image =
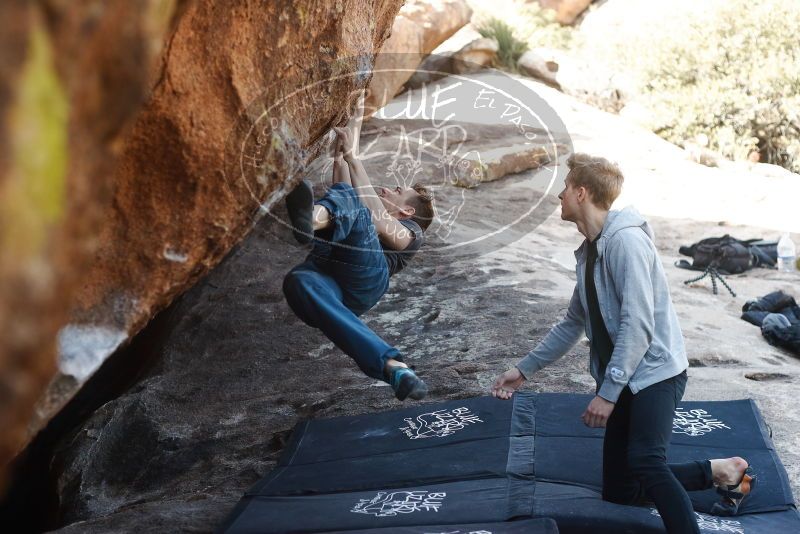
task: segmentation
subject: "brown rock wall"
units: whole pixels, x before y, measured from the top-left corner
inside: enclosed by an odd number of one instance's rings
[[[284,6],[244,0],[235,5],[211,1],[193,3],[179,23],[167,49],[161,80],[134,125],[115,173],[116,188],[109,224],[105,226],[100,253],[90,273],[94,286],[81,295],[79,317],[85,322],[98,322],[135,330],[174,295],[207,270],[251,227],[257,206],[294,176],[292,172],[320,147],[323,135],[341,118],[343,105],[361,80],[340,80],[323,84],[329,74],[319,50],[331,50],[334,57],[361,58],[369,67],[399,4],[392,1],[372,12],[358,2]],[[250,162],[250,127],[257,126],[264,138],[255,144],[270,146],[252,155],[259,168],[240,170]],[[293,97],[277,107],[271,106],[300,88],[303,97]],[[259,122],[262,111],[266,109],[275,127]]]
[[[56,370],[56,333],[65,320],[71,293],[93,252],[111,189],[111,172],[118,149],[120,134],[148,91],[149,75],[158,56],[165,26],[158,21],[169,17],[175,2],[160,0],[115,0],[104,2],[47,0],[41,3],[13,0],[0,4],[0,202],[0,328],[5,333],[0,344],[0,424],[5,428],[0,443],[0,472],[30,436],[29,426],[36,401]],[[39,425],[37,413],[31,426],[35,430]]]
[[[8,335],[0,342],[0,423],[7,423],[0,449],[0,465],[5,465],[21,444],[34,401],[54,372],[56,331],[61,370],[38,405],[29,431],[40,429],[115,348],[127,341],[155,314],[217,263],[299,176],[298,171],[327,144],[331,125],[345,120],[352,93],[368,84],[375,56],[389,32],[402,1],[333,0],[308,2],[263,2],[259,0],[111,0],[107,2],[51,0],[33,4],[19,0],[1,3],[2,31],[0,57],[0,141],[16,134],[6,113],[18,97],[13,74],[24,67],[29,36],[24,17],[33,16],[48,50],[47,69],[63,94],[68,120],[54,124],[62,141],[62,167],[52,174],[59,180],[56,214],[45,217],[21,201],[22,210],[41,220],[41,239],[15,239],[36,244],[30,261],[0,261],[0,327],[5,332],[21,332],[18,342]],[[0,148],[0,189],[13,182],[8,152]],[[18,282],[22,278],[41,285],[39,293]],[[361,68],[356,75],[338,76],[357,64]],[[14,227],[27,228],[21,218]]]
[[[4,248],[0,255],[0,324],[6,333],[0,345],[0,407],[0,424],[4,430],[0,439],[0,467],[4,465],[16,452],[19,443],[24,439],[25,424],[36,395],[51,371],[46,364],[40,368],[38,364],[43,360],[37,353],[43,349],[24,336],[17,340],[16,331],[6,328],[11,325],[12,305],[18,305],[19,294],[11,290],[19,285],[23,274]],[[28,36],[30,25],[30,10],[26,3],[14,0],[0,4],[0,199],[6,196],[10,181],[8,175],[11,164],[11,132],[8,124],[10,113],[28,45]],[[6,227],[10,222],[0,211],[0,227]],[[4,480],[0,477],[0,494],[3,489]],[[2,245],[7,243],[2,233]]]

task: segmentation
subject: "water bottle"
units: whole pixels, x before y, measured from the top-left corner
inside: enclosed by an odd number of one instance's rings
[[[796,248],[788,233],[784,233],[777,245],[778,263],[778,269],[782,272],[795,272]]]

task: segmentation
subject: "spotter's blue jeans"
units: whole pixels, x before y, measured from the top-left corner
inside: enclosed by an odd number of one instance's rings
[[[315,235],[312,250],[304,262],[292,269],[284,278],[283,289],[287,302],[296,315],[308,325],[322,331],[336,346],[353,359],[364,373],[373,378],[384,380],[383,368],[387,358],[402,360],[398,350],[387,343],[358,318],[374,306],[386,292],[389,282],[388,266],[369,210],[361,202],[351,185],[336,182],[316,204],[324,206],[331,214],[331,226]]]

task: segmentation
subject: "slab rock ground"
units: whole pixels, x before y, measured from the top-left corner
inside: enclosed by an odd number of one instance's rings
[[[308,252],[294,243],[278,207],[203,280],[160,317],[161,335],[153,344],[156,362],[130,390],[104,405],[61,442],[53,463],[61,505],[62,532],[132,531],[141,529],[210,531],[222,520],[245,490],[274,466],[295,423],[302,419],[375,412],[400,406],[386,385],[363,377],[354,364],[326,339],[294,317],[280,291],[283,275]],[[439,192],[445,208],[464,204],[454,232],[435,234],[407,269],[395,277],[385,298],[364,317],[370,327],[398,346],[431,386],[430,402],[484,395],[496,375],[522,357],[564,313],[574,282],[574,250],[582,239],[572,226],[560,220],[555,196],[540,189],[549,166],[467,189],[443,186]],[[794,492],[800,491],[800,418],[793,407],[800,360],[765,343],[757,329],[738,318],[742,303],[775,289],[794,290],[797,276],[759,269],[730,280],[740,297],[713,296],[707,284],[683,285],[693,273],[672,267],[679,246],[711,235],[774,236],[772,229],[683,219],[687,203],[680,186],[691,176],[694,189],[717,191],[740,199],[739,176],[725,188],[715,187],[730,177],[676,159],[675,147],[606,115],[557,97],[547,100],[557,108],[578,148],[620,159],[628,179],[626,201],[642,206],[652,222],[692,362],[686,399],[755,398],[772,430],[777,450],[787,468]],[[588,347],[585,339],[560,361],[539,373],[526,387],[537,391],[594,392],[587,369]],[[449,255],[447,244],[503,227],[501,218],[519,216],[541,200],[540,209],[503,233],[505,239]],[[474,143],[515,143],[512,135],[470,127]],[[395,135],[390,126],[377,121],[363,131],[362,150],[386,128],[378,144]],[[761,212],[737,213],[742,217],[771,221],[767,199],[752,203]],[[373,176],[389,167],[378,149],[366,163]],[[673,175],[678,183],[652,180],[656,163],[662,176]],[[709,219],[725,209],[714,204]],[[408,178],[409,168],[393,167]],[[324,163],[311,170],[324,174]],[[431,162],[423,161],[429,177]]]
[[[290,312],[279,290],[283,274],[307,252],[293,243],[287,228],[266,221],[216,269],[169,310],[167,334],[161,343],[159,364],[131,391],[106,405],[64,443],[56,459],[65,524],[80,521],[63,532],[103,532],[110,529],[135,530],[145,524],[168,530],[209,530],[221,520],[247,488],[273,467],[295,423],[302,419],[365,413],[400,407],[385,384],[364,378],[352,362],[316,331],[305,326]],[[544,221],[532,232],[504,248],[447,262],[423,250],[408,269],[395,277],[385,299],[364,317],[369,325],[399,347],[431,386],[430,402],[485,394],[494,377],[531,348],[564,312],[574,282],[572,249],[581,241],[573,227],[559,220],[558,211],[542,215]],[[772,430],[778,451],[789,471],[795,493],[800,489],[800,457],[797,453],[800,420],[791,407],[800,360],[765,343],[758,330],[737,318],[743,300],[775,288],[791,289],[791,278],[773,271],[756,271],[730,280],[742,297],[715,296],[702,284],[683,286],[690,273],[671,266],[685,235],[730,231],[746,235],[758,234],[758,229],[652,218],[692,361],[687,399],[755,398]],[[587,372],[588,347],[585,339],[560,361],[539,373],[527,387],[537,391],[593,392],[593,383]],[[489,199],[530,179],[522,175],[484,187],[480,192]],[[752,373],[782,374],[770,382],[746,379]]]

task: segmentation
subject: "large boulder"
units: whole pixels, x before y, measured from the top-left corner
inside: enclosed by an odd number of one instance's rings
[[[52,396],[45,398],[34,412],[34,405],[56,370],[56,333],[63,324],[73,291],[87,282],[82,278],[96,247],[113,186],[112,175],[124,131],[150,89],[165,33],[180,3],[166,3],[161,0],[112,0],[102,3],[83,1],[76,2],[12,0],[0,3],[0,230],[0,369],[0,424],[4,430],[0,439],[0,487],[5,466],[53,411]]]
[[[465,0],[437,0],[431,1],[409,0],[401,9],[392,27],[391,36],[384,45],[375,63],[375,75],[370,84],[369,93],[365,103],[366,113],[370,114],[382,107],[398,93],[426,56],[462,28],[469,23],[473,12]]]
[[[34,400],[49,379],[52,384],[37,408],[30,432],[40,429],[116,349],[125,343],[157,313],[211,269],[252,227],[255,221],[299,179],[299,171],[329,143],[330,126],[344,120],[352,94],[369,83],[374,61],[400,8],[401,0],[267,3],[238,0],[72,2],[52,0],[35,7],[23,1],[3,3],[0,19],[15,31],[2,33],[2,40],[18,44],[0,51],[0,69],[19,79],[25,65],[8,52],[17,52],[30,39],[32,49],[52,53],[52,61],[41,60],[68,108],[69,121],[47,125],[45,141],[55,132],[59,153],[43,190],[64,191],[55,208],[31,208],[43,223],[32,227],[24,217],[12,222],[24,233],[3,232],[4,255],[0,272],[0,324],[4,332],[0,361],[4,373],[2,417],[10,413],[3,439],[3,464],[19,448]],[[0,183],[6,189],[23,180],[12,166]],[[53,379],[56,331],[61,372]],[[17,196],[7,202],[24,207],[28,198]],[[0,105],[9,100],[5,75]],[[32,19],[35,31],[25,30]]]

